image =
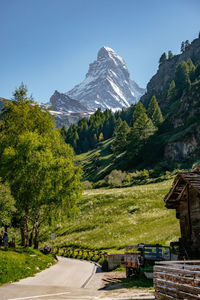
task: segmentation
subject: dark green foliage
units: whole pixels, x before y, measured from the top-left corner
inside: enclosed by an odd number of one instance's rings
[[[163,118],[162,113],[159,106],[156,98],[155,95],[151,98],[151,100],[149,104],[147,113],[149,117],[152,121],[155,127],[159,127],[163,121]]]
[[[185,43],[185,51],[190,45],[190,44],[189,40],[186,40]]]
[[[154,133],[156,129],[151,120],[147,115],[145,111],[145,109],[141,102],[139,102],[136,106],[133,116],[133,125],[131,129],[130,133],[128,137],[127,155],[129,160],[132,159],[136,158],[139,154],[141,150],[146,143],[149,137]]]
[[[168,59],[172,59],[173,58],[173,54],[171,50],[169,50],[168,53]]]
[[[116,119],[110,110],[105,110],[103,113],[100,108],[88,119],[84,118],[79,121],[77,125],[74,124],[70,126],[66,134],[65,142],[71,145],[76,153],[78,154],[86,152],[91,149],[94,149],[97,145],[101,141],[112,137],[116,123]]]
[[[115,131],[114,132],[114,139],[111,146],[112,151],[116,154],[120,153],[126,150],[127,144],[127,138],[130,131],[130,128],[126,122],[127,121],[121,121],[121,119],[119,119],[120,121],[116,127]]]
[[[162,64],[165,60],[166,62],[167,57],[166,53],[164,52],[161,56],[159,60],[159,64]]]
[[[200,79],[200,65],[199,63],[196,67],[195,72],[195,79],[198,80]]]
[[[27,94],[28,91],[26,86],[22,83],[24,82],[22,82],[18,89],[17,88],[13,94],[13,100],[19,102],[25,102],[29,101],[27,102],[33,101],[33,100],[32,96],[28,97]]]
[[[1,181],[1,177],[0,180],[0,213],[1,211],[0,226],[10,225],[9,224],[11,223],[11,219],[13,215],[13,214],[16,210],[15,205],[15,201],[12,195],[11,194],[10,188],[7,182],[3,184]]]
[[[183,90],[188,88],[190,84],[189,72],[187,63],[183,61],[178,66],[175,73],[175,81],[177,92],[177,97],[181,97]]]
[[[188,69],[189,77],[191,81],[194,81],[195,77],[195,69],[196,69],[194,64],[193,63],[191,59],[188,59],[187,62]]]
[[[181,49],[180,49],[182,53],[185,51],[185,43],[183,41],[181,44]]]
[[[175,82],[176,81],[172,80],[169,87],[167,94],[167,100],[169,103],[175,101],[176,99],[176,87]]]

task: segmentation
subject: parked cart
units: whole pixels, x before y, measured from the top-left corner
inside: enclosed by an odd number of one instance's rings
[[[126,273],[126,277],[130,277],[130,276],[138,274],[141,272],[143,272],[147,278],[153,278],[153,267],[156,261],[170,260],[171,258],[171,254],[170,247],[166,247],[158,244],[154,245],[148,244],[137,244],[139,245],[126,246],[125,249],[125,259]]]

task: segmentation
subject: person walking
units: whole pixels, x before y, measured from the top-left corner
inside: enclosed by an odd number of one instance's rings
[[[5,250],[7,250],[8,246],[9,237],[7,232],[5,231],[1,231],[3,239],[4,245]]]

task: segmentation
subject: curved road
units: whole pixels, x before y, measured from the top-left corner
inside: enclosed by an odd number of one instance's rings
[[[76,300],[109,300],[116,299],[120,300],[137,299],[145,299],[147,300],[154,299],[154,297],[128,297],[125,292],[122,296],[120,291],[116,293],[111,291],[111,295],[103,291],[98,290],[101,286],[101,281],[104,273],[95,273],[97,270],[96,264],[90,262],[60,257],[58,263],[48,269],[36,274],[34,277],[23,279],[18,282],[4,285],[0,287],[0,300]]]
[[[95,264],[90,262],[60,257],[58,263],[51,267],[37,274],[33,277],[23,279],[18,282],[4,285],[5,286],[0,287],[0,300],[30,300],[35,299],[37,300],[42,299],[46,300],[69,299],[94,299],[92,296],[92,289],[89,294],[87,289],[83,289],[87,286],[95,273],[97,268]]]

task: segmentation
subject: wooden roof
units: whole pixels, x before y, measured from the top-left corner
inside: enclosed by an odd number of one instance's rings
[[[171,189],[164,199],[167,208],[177,208],[179,202],[184,192],[187,187],[195,189],[200,193],[200,172],[199,172],[193,171],[195,172],[191,172],[181,173],[177,175],[174,181]]]

